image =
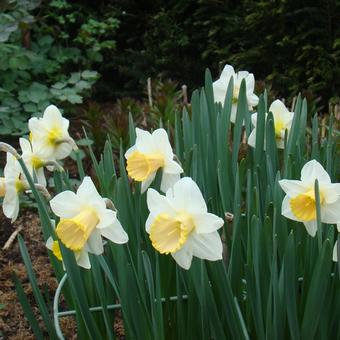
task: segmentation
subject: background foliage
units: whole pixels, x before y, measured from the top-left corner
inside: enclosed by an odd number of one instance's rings
[[[291,95],[302,91],[307,98],[310,112],[328,111],[327,102],[338,103],[339,99],[337,91],[340,85],[340,68],[338,62],[340,55],[340,29],[336,19],[340,17],[340,5],[338,0],[296,1],[291,0],[283,1],[224,1],[220,0],[150,1],[121,0],[111,1],[77,1],[55,0],[51,1],[1,0],[0,4],[2,12],[0,16],[0,102],[1,134],[23,134],[25,130],[24,122],[30,114],[38,115],[50,101],[59,105],[67,112],[78,111],[83,119],[93,113],[93,105],[97,106],[98,118],[105,116],[105,122],[112,111],[102,107],[102,103],[112,102],[119,98],[128,97],[141,100],[144,96],[147,78],[160,79],[162,84],[168,79],[174,79],[178,85],[187,84],[190,92],[202,83],[202,75],[207,66],[216,78],[225,62],[234,65],[236,69],[247,69],[255,74],[258,90],[263,90],[265,81],[271,95],[286,98],[290,103]],[[150,106],[131,99],[123,99],[123,103],[117,102],[114,112],[139,112],[139,116],[149,112]],[[157,107],[154,111],[161,111],[159,116],[164,119],[165,111]],[[174,97],[178,88],[174,87],[170,97]],[[119,131],[114,131],[115,138],[120,135]],[[104,124],[105,131],[111,124]]]

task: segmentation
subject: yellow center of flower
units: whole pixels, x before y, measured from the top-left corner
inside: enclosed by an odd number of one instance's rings
[[[150,228],[150,239],[154,248],[162,254],[166,254],[173,253],[181,249],[186,242],[188,237],[194,228],[195,227],[192,218],[187,214],[181,214],[175,217],[171,217],[166,214],[159,214],[155,219],[153,223]]]
[[[59,244],[60,243],[56,240],[54,240],[52,246],[52,251],[55,257],[60,261],[62,261],[62,256]]]
[[[137,181],[143,181],[148,178],[151,174],[155,172],[160,168],[164,166],[164,157],[161,153],[148,154],[144,154],[138,151],[134,151],[127,159],[127,169],[128,175],[132,178]]]
[[[18,179],[15,182],[15,187],[17,192],[20,193],[24,192],[26,189],[25,183],[22,180]]]
[[[58,127],[54,127],[48,131],[47,140],[49,144],[53,146],[54,145],[58,144],[58,141],[61,139],[62,135],[62,130]]]
[[[32,156],[31,161],[32,162],[32,166],[34,169],[38,169],[44,166],[44,162],[39,158],[36,156]]]
[[[72,218],[61,219],[56,228],[56,232],[60,240],[64,243],[66,247],[74,251],[81,250],[84,246],[92,232],[98,223],[99,219],[97,214],[92,208],[82,210],[79,214]]]
[[[33,135],[31,131],[29,134],[29,141],[32,142],[33,140]]]
[[[284,136],[285,129],[285,125],[283,121],[281,119],[277,118],[274,122],[275,136],[278,139],[282,139]]]
[[[0,177],[0,197],[4,197],[6,193],[5,177],[4,179],[4,177]]]
[[[306,222],[311,221],[316,219],[316,201],[314,192],[314,188],[305,193],[297,196],[291,199],[289,203],[290,203],[291,210],[296,217],[300,220]],[[320,191],[320,205],[322,205],[324,201],[324,197]]]

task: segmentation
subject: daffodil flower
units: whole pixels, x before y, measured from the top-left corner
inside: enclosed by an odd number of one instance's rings
[[[150,214],[146,222],[146,230],[155,249],[162,254],[171,254],[180,267],[186,269],[190,268],[193,256],[203,259],[214,261],[222,259],[222,242],[217,230],[223,226],[224,221],[219,217],[213,214],[208,213],[206,204],[202,195],[196,183],[190,177],[184,177],[178,181],[175,185],[166,192],[166,196],[161,195],[153,189],[148,189],[147,194],[147,203]]]
[[[122,227],[116,216],[116,212],[106,208],[105,199],[100,196],[95,187],[90,177],[85,177],[77,192],[67,191],[61,192],[50,201],[50,205],[52,210],[56,216],[60,217],[60,221],[56,228],[56,233],[58,237],[63,243],[69,249],[80,254],[84,251],[98,255],[103,253],[102,236],[117,244],[127,243],[128,236]]]
[[[65,117],[64,119],[56,106],[50,104],[46,109],[42,118],[31,118],[28,123],[30,132],[30,138],[34,150],[39,150],[40,155],[47,160],[60,160],[66,158],[76,146],[74,141],[68,134],[69,122]]]
[[[127,160],[127,171],[129,176],[134,180],[142,183],[141,191],[144,192],[149,186],[155,177],[158,169],[162,169],[161,191],[166,192],[168,188],[178,181],[183,170],[179,164],[173,160],[174,156],[166,131],[163,129],[157,129],[152,134],[146,131],[136,128],[136,143],[125,153],[125,157]]]
[[[78,265],[86,269],[90,269],[91,267],[88,251],[84,248],[79,251],[74,251],[75,258]],[[59,261],[63,261],[62,254],[60,248],[59,241],[55,240],[51,237],[49,237],[46,242],[46,246],[53,254]],[[53,219],[52,222],[54,228],[55,222]]]
[[[46,162],[42,157],[39,152],[33,150],[30,141],[24,138],[20,138],[19,141],[22,152],[22,156],[21,156],[28,170],[32,177],[33,177],[34,172],[35,173],[37,180],[38,183],[44,186],[46,186],[46,180],[44,172],[44,166]]]
[[[246,85],[246,93],[248,105],[249,110],[252,110],[254,106],[258,104],[259,99],[254,93],[255,82],[254,75],[246,71],[240,71],[235,74],[234,68],[230,65],[225,65],[219,79],[213,82],[213,86],[214,98],[215,102],[221,103],[223,107],[225,99],[228,86],[231,78],[233,77],[234,85],[233,90],[232,109],[230,118],[231,122],[235,123],[236,119],[237,107],[240,88],[242,80],[245,79]]]
[[[11,154],[7,152],[7,160],[6,165],[4,169],[4,177],[0,181],[0,193],[1,197],[4,197],[3,202],[3,212],[6,217],[11,219],[12,223],[17,219],[19,211],[19,195],[28,189],[28,185],[24,179],[20,165],[15,157]]]
[[[285,191],[286,195],[282,204],[282,214],[286,217],[293,220],[303,222],[309,234],[314,237],[317,230],[317,222],[316,201],[314,189],[315,180],[318,180],[319,188],[319,193],[321,213],[321,222],[331,224],[336,223],[340,221],[340,183],[331,183],[331,179],[320,163],[315,160],[311,160],[304,165],[301,171],[301,180],[288,180],[284,179],[279,181],[281,188]]]
[[[294,116],[294,112],[289,112],[283,102],[279,100],[275,100],[270,106],[269,111],[272,112],[274,120],[274,124],[276,143],[278,148],[283,149],[284,147],[284,142],[285,130],[289,133]],[[248,140],[248,144],[253,147],[255,147],[256,141],[256,133],[257,117],[257,113],[254,113],[251,117],[252,123],[254,128],[249,136]],[[267,113],[266,116],[267,118]]]

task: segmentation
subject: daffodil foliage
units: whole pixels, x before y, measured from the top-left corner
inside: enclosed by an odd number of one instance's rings
[[[126,339],[340,339],[340,278],[337,260],[339,240],[336,224],[340,222],[339,158],[336,147],[340,133],[334,130],[332,116],[321,135],[317,116],[308,121],[306,101],[299,96],[293,108],[287,108],[280,100],[269,104],[265,93],[249,104],[249,95],[254,99],[252,78],[251,89],[247,89],[246,73],[242,72],[221,78],[216,86],[207,70],[204,87],[192,94],[191,103],[180,113],[175,113],[175,126],[165,123],[153,132],[142,131],[130,118],[130,148],[115,155],[108,140],[99,161],[88,147],[94,170],[92,180],[86,175],[79,157],[78,162],[80,186],[76,189],[72,186],[67,173],[55,171],[53,177],[55,192],[50,204],[38,192],[23,159],[18,159],[38,204],[43,232],[57,280],[66,280],[60,291],[65,301],[60,307],[54,300],[54,314],[50,313],[52,304],[39,289],[23,240],[18,239],[39,310],[50,338],[62,338],[57,311],[73,311],[79,339],[115,339],[115,321],[122,318]],[[44,334],[16,279],[18,293],[37,339]],[[40,127],[35,123],[34,143],[39,143]],[[60,135],[60,130],[47,135],[49,143]],[[60,144],[45,144],[45,150],[50,149]],[[218,93],[214,93],[214,88],[218,85]]]

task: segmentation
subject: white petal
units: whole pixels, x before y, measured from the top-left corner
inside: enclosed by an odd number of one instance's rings
[[[135,145],[133,145],[133,146],[129,148],[126,152],[124,156],[126,159],[135,151],[137,150]]]
[[[116,221],[117,217],[116,218],[117,213],[115,211],[108,209],[106,209],[100,214],[99,218],[100,220],[96,227],[98,229],[100,229],[105,228],[111,225]]]
[[[108,227],[99,230],[104,237],[117,244],[122,244],[128,242],[128,236],[118,220],[116,218],[116,220],[113,224]]]
[[[241,79],[245,78],[246,82],[246,87],[247,93],[249,92],[253,92],[255,87],[255,82],[254,75],[253,73],[249,73],[246,71],[240,71],[239,74],[241,74]],[[246,73],[243,73],[244,72]]]
[[[61,160],[69,156],[71,153],[73,149],[73,147],[70,143],[64,142],[63,142],[56,147],[54,152],[53,157],[58,160]]]
[[[102,254],[104,250],[102,241],[101,232],[99,229],[94,229],[88,239],[86,245],[86,251],[92,253],[96,255],[98,255]]]
[[[84,248],[81,252],[76,255],[76,260],[78,265],[86,269],[90,269],[91,267],[91,266],[88,253]]]
[[[197,234],[202,234],[211,233],[217,230],[222,227],[224,223],[223,219],[213,214],[209,213],[206,213],[202,214],[198,214],[194,215],[194,218],[195,230]]]
[[[228,82],[226,85],[227,87],[228,85],[229,81],[232,76],[235,78],[236,75],[234,69],[232,65],[226,64],[224,67],[222,72],[220,76],[220,79],[227,80]]]
[[[340,198],[339,196],[338,200],[333,203],[329,204],[323,204],[321,207],[321,221],[324,223],[330,223],[328,224],[338,223],[340,220]]]
[[[226,97],[227,89],[229,82],[230,81],[226,80],[219,79],[213,83],[213,87],[214,101],[222,104],[222,106],[224,105],[225,97]]]
[[[305,225],[307,231],[310,236],[315,237],[317,230],[317,222],[316,220],[312,220],[314,221],[304,222],[304,226]]]
[[[150,212],[153,216],[156,216],[160,214],[165,213],[171,216],[175,214],[174,210],[165,196],[161,195],[155,190],[150,188],[147,192],[147,205]]]
[[[150,213],[146,221],[145,226],[146,232],[149,233],[150,229],[151,226],[155,218],[155,216]]]
[[[85,176],[83,180],[77,191],[77,195],[79,200],[81,201],[83,205],[89,205],[100,211],[102,211],[106,209],[106,205],[104,200],[103,199],[99,194],[92,180],[89,176]]]
[[[37,153],[39,153],[40,158],[44,159],[45,160],[54,160],[55,158],[55,153],[54,155],[55,150],[54,146],[46,142],[47,141],[43,138],[34,138],[32,142],[33,150],[38,150]]]
[[[166,156],[166,158],[172,160],[173,156],[172,148],[169,139],[167,132],[162,128],[160,128],[155,130],[152,134],[153,143],[158,150],[158,152],[160,152]]]
[[[149,154],[154,152],[156,148],[158,147],[154,145],[152,135],[147,131],[141,130],[143,129],[136,128],[136,149],[142,153]]]
[[[337,223],[337,229],[339,233],[340,231],[340,223]]]
[[[256,112],[252,114],[251,117],[251,121],[253,126],[256,127],[257,123],[257,121],[258,113]]]
[[[46,179],[44,173],[44,168],[39,168],[41,169],[36,170],[36,174],[38,183],[46,187],[47,181],[46,183]]]
[[[6,155],[6,164],[4,170],[4,177],[7,179],[12,179],[14,180],[18,178],[21,172],[21,168],[20,165],[16,159],[12,154],[8,153]]]
[[[141,193],[143,194],[148,188],[154,179],[156,175],[156,172],[155,172],[151,174],[150,175],[146,180],[142,181],[141,186]]]
[[[247,93],[247,99],[248,105],[250,110],[254,107],[258,105],[259,100],[258,96],[257,96],[253,93]]]
[[[248,138],[248,143],[251,147],[255,148],[256,142],[256,128],[254,128],[251,132]]]
[[[316,178],[320,182],[330,183],[331,182],[330,178],[328,174],[325,170],[320,163],[315,160],[311,160],[304,165],[301,171],[301,180],[304,182],[314,184]]]
[[[32,149],[31,144],[28,140],[24,138],[20,138],[19,141],[20,147],[22,151],[23,154],[30,154],[32,153]]]
[[[80,212],[82,203],[79,199],[76,194],[71,191],[64,191],[55,196],[50,202],[50,204],[51,208],[55,215],[56,215],[62,218],[71,218],[78,214]]]
[[[331,183],[329,184],[321,184],[319,190],[324,197],[326,203],[328,204],[333,203],[336,201],[337,201],[340,196],[340,183]]]
[[[19,199],[18,194],[16,190],[15,185],[14,183],[8,184],[10,183],[6,182],[6,193],[3,202],[3,209],[4,215],[8,218],[10,218],[12,223],[17,219],[19,211]]]
[[[45,244],[48,249],[52,251],[52,249],[54,241],[52,237],[49,237],[46,242],[46,244]]]
[[[193,214],[198,213],[203,213],[207,212],[207,207],[205,201],[201,192],[197,185],[192,179],[188,177],[184,177],[179,180],[173,187],[173,194],[174,196],[172,204],[176,210],[180,211],[183,210]]]
[[[170,174],[178,174],[183,173],[183,170],[181,166],[175,161],[171,159],[170,161],[166,162],[166,163],[163,169],[163,172]]]
[[[284,113],[288,111],[286,107],[283,102],[277,99],[278,100],[273,101],[269,108],[269,111],[273,113],[273,115],[279,116],[283,113]]]
[[[221,239],[217,231],[211,233],[205,234],[199,234],[193,233],[190,237],[190,242],[192,247],[193,255],[201,259],[205,259],[207,260],[214,261],[222,259],[223,248]]]
[[[174,253],[171,253],[172,256],[175,260],[178,265],[184,269],[187,270],[190,268],[192,260],[192,250],[189,248],[191,247],[183,246],[180,250]]]
[[[290,196],[286,195],[283,200],[282,205],[282,215],[288,218],[296,221],[300,221],[293,213],[291,210],[289,202],[291,198]]]
[[[62,125],[62,116],[58,108],[54,105],[49,105],[45,110],[43,115],[43,119],[46,124],[51,127],[56,125],[61,127]]]
[[[333,250],[333,254],[332,258],[334,262],[337,262],[338,260],[337,243],[337,242],[336,240]]]
[[[173,187],[175,183],[177,183],[180,178],[180,174],[174,174],[166,173],[163,171],[161,183],[161,187],[160,188],[162,192],[166,193],[168,190],[168,189]]]
[[[309,187],[305,185],[306,184],[301,181],[297,180],[292,180],[282,179],[284,180],[280,180],[279,183],[282,189],[288,196],[293,197],[294,197],[303,193],[304,193],[310,189]]]
[[[232,104],[231,112],[230,121],[233,123],[235,123],[236,119],[237,109],[237,104]]]

